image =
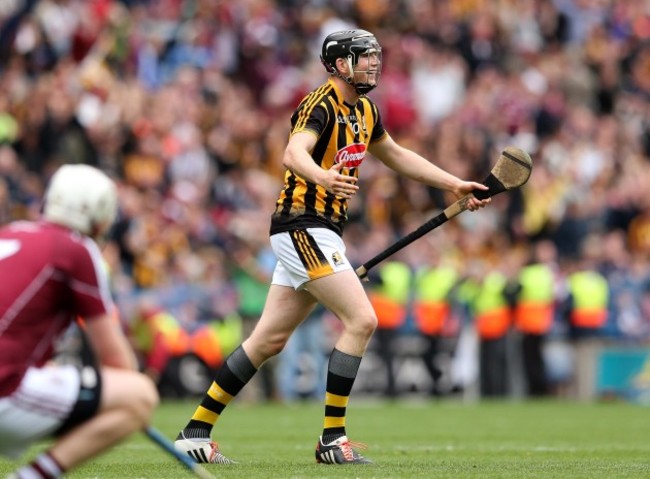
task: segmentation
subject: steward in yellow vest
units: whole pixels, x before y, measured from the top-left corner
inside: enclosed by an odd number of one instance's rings
[[[452,296],[459,279],[457,269],[449,265],[427,265],[416,272],[414,283],[414,297],[412,305],[412,314],[416,326],[425,341],[425,347],[422,353],[422,359],[432,381],[432,386],[429,392],[431,396],[440,396],[443,392],[440,388],[440,379],[442,375],[439,365],[440,354],[444,352],[442,336],[450,336],[458,331],[459,325],[452,321]]]
[[[523,267],[519,272],[514,313],[515,329],[521,333],[520,342],[520,349],[527,395],[531,397],[546,396],[549,392],[549,385],[546,366],[543,353],[545,339],[553,324],[555,312],[555,278],[553,270],[547,263],[534,263]]]
[[[592,399],[595,391],[595,369],[594,360],[597,356],[600,345],[599,336],[602,328],[607,323],[610,291],[608,283],[604,276],[588,265],[570,264],[574,269],[568,273],[566,277],[567,294],[564,315],[569,325],[569,339],[573,347],[573,371],[568,385],[568,390],[570,397],[583,401]]]
[[[509,285],[507,277],[502,272],[494,271],[487,274],[483,281],[479,286],[471,303],[471,309],[474,316],[474,323],[479,339],[479,356],[480,392],[482,397],[505,397],[509,391],[509,381],[507,349],[507,336],[512,323],[511,303],[506,291]]]

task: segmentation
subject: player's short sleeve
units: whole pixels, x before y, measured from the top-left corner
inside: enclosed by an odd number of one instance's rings
[[[311,105],[307,102],[303,102],[294,113],[291,121],[292,125],[291,134],[303,131],[308,131],[314,133],[319,138],[325,130],[329,116],[327,110],[323,104],[319,103],[315,105]]]
[[[374,126],[371,137],[370,142],[376,142],[381,140],[385,137],[387,133],[383,126],[379,110],[373,102],[372,107],[372,113],[374,121]]]

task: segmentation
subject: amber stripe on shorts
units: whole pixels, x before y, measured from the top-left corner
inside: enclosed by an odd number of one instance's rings
[[[333,269],[318,246],[313,237],[306,230],[295,230],[290,232],[291,239],[300,259],[305,268],[310,279],[316,279],[327,275],[333,273]]]

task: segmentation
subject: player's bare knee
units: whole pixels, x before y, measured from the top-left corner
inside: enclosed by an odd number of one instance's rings
[[[289,338],[289,335],[283,335],[277,334],[271,336],[265,341],[264,345],[264,349],[265,355],[269,358],[278,354],[283,350]]]
[[[346,330],[358,337],[366,338],[370,338],[374,332],[377,326],[377,318],[373,311],[365,314],[360,314],[352,320],[347,322]]]
[[[284,348],[290,337],[290,333],[280,333],[278,332],[270,334],[269,333],[263,334],[254,331],[250,337],[244,343],[246,351],[255,351],[256,355],[261,356],[264,361],[280,353]]]
[[[143,375],[143,379],[146,386],[143,387],[143,401],[147,410],[151,413],[159,404],[160,400],[158,390],[154,382],[148,377]]]
[[[151,379],[144,375],[139,375],[134,386],[132,393],[132,401],[130,401],[130,409],[135,419],[144,425],[148,424],[155,409],[159,403],[159,397],[157,389],[155,385]]]
[[[363,332],[364,336],[368,337],[372,336],[378,325],[378,321],[376,316],[373,312],[361,317],[361,325]]]

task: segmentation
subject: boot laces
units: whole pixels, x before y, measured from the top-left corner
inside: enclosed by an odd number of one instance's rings
[[[209,461],[211,463],[228,463],[233,462],[225,457],[219,450],[218,443],[212,441],[209,443],[211,450]]]
[[[367,445],[364,443],[347,440],[347,441],[341,443],[339,446],[341,450],[346,461],[353,461],[355,452],[354,449],[360,449],[364,450],[367,449]]]

